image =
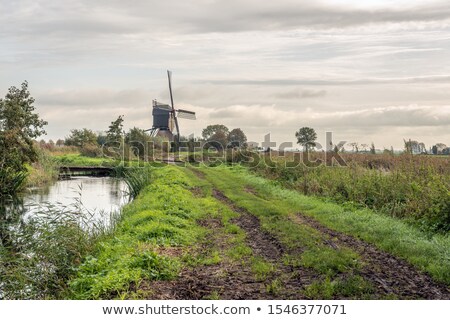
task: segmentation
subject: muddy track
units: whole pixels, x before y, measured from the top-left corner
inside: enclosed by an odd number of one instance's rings
[[[271,281],[276,279],[282,282],[283,291],[276,294],[276,299],[308,299],[301,291],[308,285],[319,279],[319,276],[309,269],[301,267],[294,267],[283,264],[283,255],[288,252],[281,243],[271,234],[261,229],[260,221],[257,217],[253,215],[245,209],[238,206],[217,189],[213,189],[213,196],[218,200],[225,204],[231,209],[240,215],[232,221],[247,233],[246,241],[248,246],[252,249],[254,254],[262,257],[267,261],[271,263],[275,266],[276,271],[267,279],[266,283],[270,283]]]
[[[183,269],[176,280],[170,281],[161,281],[143,282],[139,288],[141,292],[148,292],[146,299],[196,299],[215,298],[235,300],[244,299],[274,299],[275,297],[265,292],[265,285],[260,281],[256,281],[255,277],[248,265],[246,266],[223,259],[220,263],[211,265],[201,265],[190,268]],[[203,220],[199,221],[199,225],[206,228],[211,231],[201,244],[196,253],[201,255],[206,254],[213,248],[220,250],[221,254],[223,255],[228,246],[225,234],[220,232],[223,227],[222,222],[216,218],[208,218]]]
[[[364,264],[361,275],[368,279],[375,285],[378,292],[382,294],[394,294],[400,298],[409,299],[450,299],[450,291],[448,287],[435,281],[428,275],[419,271],[413,266],[407,262],[381,250],[372,245],[351,236],[335,231],[324,226],[315,220],[302,214],[296,214],[292,220],[296,223],[307,225],[329,236],[330,239],[324,243],[334,248],[344,246],[350,248],[357,252],[363,258]]]
[[[204,180],[206,179],[206,175],[201,171],[191,166],[187,166],[188,169],[196,175],[199,179]]]

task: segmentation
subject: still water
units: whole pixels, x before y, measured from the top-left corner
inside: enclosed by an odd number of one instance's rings
[[[37,212],[42,211],[51,206],[64,210],[78,210],[85,215],[89,215],[90,219],[94,218],[97,221],[107,222],[111,214],[120,211],[120,208],[129,201],[128,190],[126,183],[120,179],[109,177],[92,177],[81,176],[77,177],[72,177],[67,180],[59,180],[48,187],[31,189],[23,196],[23,205],[26,216],[31,216]]]

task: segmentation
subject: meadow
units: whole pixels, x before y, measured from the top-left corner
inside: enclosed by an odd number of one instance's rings
[[[410,155],[395,155],[385,154],[381,155],[363,154],[340,154],[346,165],[339,165],[336,161],[331,165],[308,166],[301,161],[293,161],[299,154],[287,154],[282,156],[277,153],[270,156],[265,154],[258,155],[249,162],[242,162],[257,174],[277,182],[286,187],[297,191],[305,195],[311,195],[320,197],[325,200],[331,200],[345,206],[373,209],[380,213],[393,217],[404,219],[427,231],[445,233],[450,230],[450,157],[446,156]],[[309,163],[314,163],[318,160],[326,162],[324,153],[311,153]]]

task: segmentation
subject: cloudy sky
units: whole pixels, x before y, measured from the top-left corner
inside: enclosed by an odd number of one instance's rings
[[[176,106],[196,111],[198,121],[181,120],[182,134],[199,133],[207,124],[221,123],[231,128],[240,127],[246,132],[250,140],[260,142],[265,134],[270,132],[274,141],[295,141],[294,133],[300,126],[314,127],[322,140],[326,131],[332,131],[336,140],[375,144],[377,148],[388,147],[401,148],[404,137],[423,141],[428,147],[437,142],[450,143],[450,5],[449,1],[417,0],[323,0],[317,1],[281,0],[264,3],[256,0],[197,0],[193,1],[113,0],[0,0],[0,95],[4,96],[8,88],[27,80],[39,114],[49,122],[47,140],[66,136],[71,128],[105,129],[119,114],[124,114],[126,127],[151,128],[151,100],[168,101],[166,69],[172,69],[175,101]]]

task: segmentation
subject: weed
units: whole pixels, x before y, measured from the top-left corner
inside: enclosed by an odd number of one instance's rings
[[[266,292],[274,295],[278,295],[281,291],[283,289],[282,282],[282,281],[278,279],[273,279],[270,284],[266,285]]]
[[[336,250],[326,247],[316,247],[308,250],[301,255],[301,263],[303,266],[312,268],[320,272],[331,276],[337,273],[343,273],[359,267],[359,258],[356,253],[346,248],[340,248]]]
[[[332,281],[329,276],[322,280],[317,281],[307,286],[304,290],[304,294],[311,299],[324,299],[328,300],[338,297],[366,299],[370,299],[372,294],[374,293],[374,289],[372,285],[360,276],[354,275],[339,278]]]
[[[246,169],[242,167],[221,167],[200,169],[212,183],[238,205],[245,208],[260,218],[262,226],[265,230],[277,236],[289,248],[302,247],[313,249],[323,243],[322,235],[317,231],[305,225],[293,223],[288,217],[296,212],[301,212],[306,215],[313,217],[326,227],[355,236],[384,250],[405,259],[422,270],[426,271],[437,280],[450,285],[450,239],[449,235],[431,234],[394,217],[387,216],[368,209],[358,209],[353,206],[344,207],[324,200],[302,195],[295,191],[284,188],[278,183],[252,174]],[[258,193],[258,197],[252,194],[241,192],[243,186],[250,186]],[[343,260],[350,268],[354,268],[355,264],[351,258]],[[300,264],[298,257],[289,256],[289,263]]]
[[[258,281],[262,281],[266,280],[269,275],[275,271],[275,267],[272,264],[265,261],[262,258],[258,257],[253,257],[251,264],[252,271],[255,275],[256,280]]]

